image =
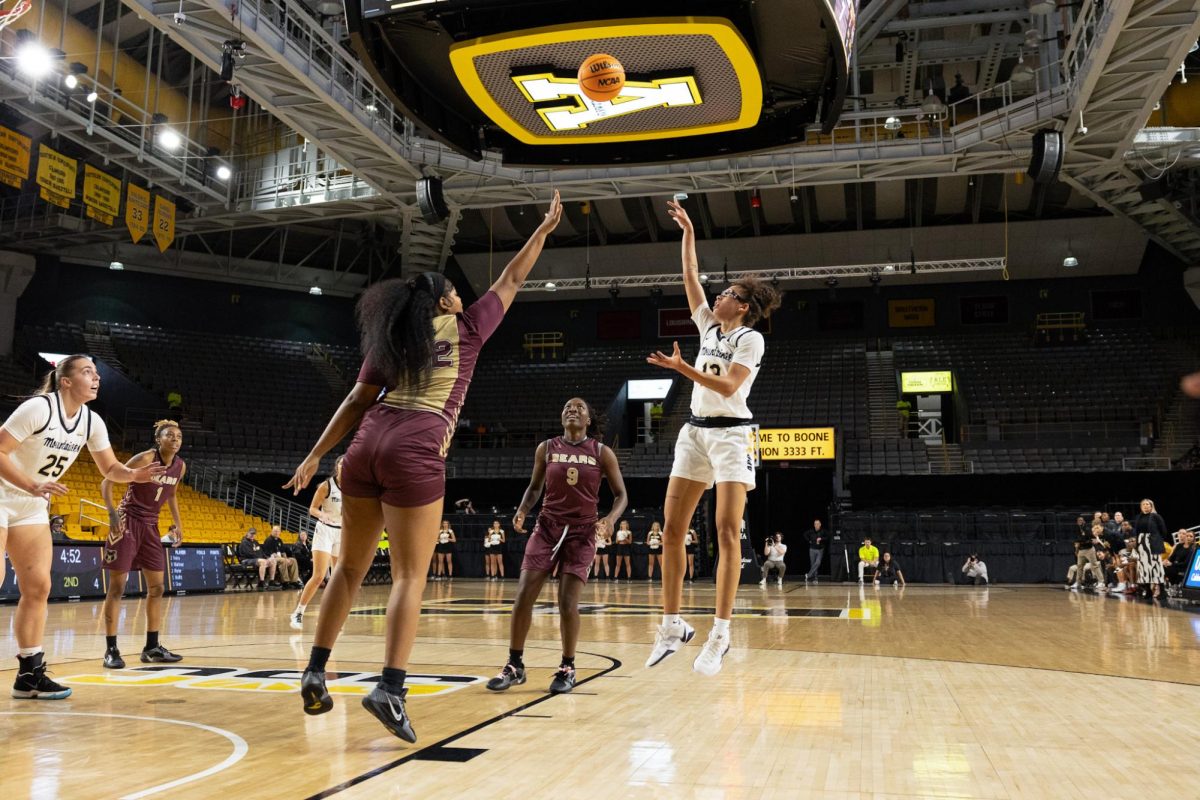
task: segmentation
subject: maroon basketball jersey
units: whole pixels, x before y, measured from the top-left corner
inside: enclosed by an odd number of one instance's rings
[[[601,443],[591,438],[572,444],[560,436],[546,441],[546,477],[542,513],[559,522],[579,524],[596,521],[598,514],[597,509],[602,472],[600,464]]]
[[[184,461],[176,455],[165,474],[155,477],[150,483],[130,483],[119,509],[123,514],[143,519],[157,521],[162,505],[169,499],[173,497],[184,470]],[[153,464],[163,464],[161,457],[156,451]]]

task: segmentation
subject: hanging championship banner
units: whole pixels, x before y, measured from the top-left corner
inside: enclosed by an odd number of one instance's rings
[[[19,189],[29,174],[31,151],[31,139],[4,127],[0,127],[0,183]]]
[[[37,171],[37,182],[40,188],[40,197],[45,201],[67,209],[76,195],[77,173],[78,164],[75,159],[71,159],[40,143]]]
[[[146,233],[149,227],[150,207],[150,192],[130,182],[127,189],[125,215],[126,224],[132,238],[132,243],[137,243]]]
[[[83,198],[87,215],[107,225],[112,225],[120,210],[120,180],[88,164],[84,168]]]
[[[175,238],[175,204],[156,194],[154,208],[154,238],[161,252],[165,252]]]

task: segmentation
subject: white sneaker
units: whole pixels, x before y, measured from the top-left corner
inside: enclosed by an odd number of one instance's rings
[[[685,644],[691,641],[695,634],[695,629],[683,620],[673,625],[658,625],[655,645],[645,664],[646,667],[652,667],[658,664]]]
[[[762,588],[766,588],[766,579],[764,578],[759,582],[759,586]]]
[[[1072,591],[1077,591],[1079,590],[1079,586],[1077,583],[1073,583],[1068,586],[1068,589]]]
[[[695,660],[693,666],[694,671],[710,677],[715,675],[720,671],[724,657],[730,649],[730,634],[718,635],[714,630],[709,636],[700,653]]]
[[[865,584],[864,583],[864,579],[863,578],[859,578],[858,580],[858,584],[861,585]]]
[[[778,588],[782,588],[783,584],[782,579],[778,579],[777,582],[777,586]]]
[[[299,611],[294,611],[289,617],[290,627],[295,630],[303,630],[303,612]]]
[[[1116,592],[1124,592],[1127,588],[1125,583],[1122,582],[1117,584],[1115,588],[1111,591]]]

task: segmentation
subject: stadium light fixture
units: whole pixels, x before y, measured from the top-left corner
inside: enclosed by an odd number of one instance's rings
[[[115,260],[110,261],[109,268],[110,270],[119,271],[124,270],[124,266],[122,262]]]
[[[315,296],[322,296],[323,292],[320,286],[314,285],[309,288],[309,294]]]
[[[39,43],[30,39],[19,45],[15,53],[18,70],[33,79],[39,79],[49,74],[53,68],[53,59],[49,50]]]
[[[179,149],[182,145],[182,138],[174,129],[167,127],[163,127],[159,132],[157,137],[160,145],[165,149],[169,151],[174,151]]]
[[[216,169],[216,177],[222,181],[228,181],[232,175],[232,171],[230,167],[224,164],[220,164]]]
[[[86,101],[90,104],[96,103],[98,99],[98,94],[94,89],[88,93],[86,97]]]
[[[557,290],[557,284],[553,281],[545,281],[543,288],[549,292],[553,292]]]

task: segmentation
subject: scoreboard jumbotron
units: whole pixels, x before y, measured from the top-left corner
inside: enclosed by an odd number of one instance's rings
[[[424,133],[475,159],[486,149],[500,149],[507,163],[552,166],[652,163],[710,158],[781,147],[801,140],[810,125],[830,130],[841,114],[854,39],[857,0],[759,0],[752,5],[728,0],[687,3],[687,15],[678,14],[680,4],[619,1],[592,4],[559,0],[345,0],[353,44],[375,79]],[[580,63],[595,53],[609,53],[624,65],[626,86],[615,99],[597,103],[583,96],[576,77]]]

